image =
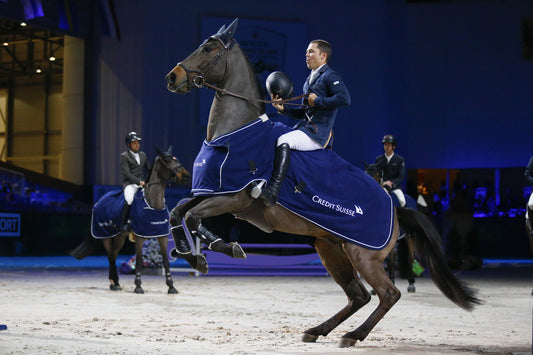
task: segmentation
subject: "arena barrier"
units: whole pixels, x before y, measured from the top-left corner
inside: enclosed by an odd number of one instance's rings
[[[310,245],[304,244],[240,244],[247,255],[247,259],[234,259],[226,255],[208,250],[201,250],[201,243],[197,240],[194,246],[193,254],[197,254],[199,251],[205,254],[209,267],[209,272],[204,276],[327,276],[328,274],[326,270],[322,264],[318,255]],[[198,276],[202,275],[198,271],[194,270],[182,259],[173,258],[171,262],[171,272],[186,272]],[[272,255],[264,252],[258,253],[258,251],[266,249],[309,249],[310,253],[298,255]],[[174,249],[173,241],[169,238],[169,250]]]

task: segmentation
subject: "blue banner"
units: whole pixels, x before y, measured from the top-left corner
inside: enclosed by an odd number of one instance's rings
[[[20,237],[20,214],[16,213],[0,213],[0,237]]]

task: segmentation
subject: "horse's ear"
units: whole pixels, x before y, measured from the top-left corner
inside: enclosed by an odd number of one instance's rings
[[[233,22],[225,29],[221,33],[222,27],[217,34],[218,38],[225,44],[226,48],[233,38],[234,35],[237,28],[238,22],[238,18],[235,18]]]
[[[162,155],[163,153],[160,148],[156,145],[156,152],[159,154],[157,155]]]
[[[226,24],[222,25],[215,35],[221,35],[224,31],[226,27],[225,25]]]
[[[172,155],[172,149],[173,151],[172,145],[170,145],[167,151],[167,154]]]
[[[369,165],[368,164],[365,160],[364,163],[365,168],[368,168]]]

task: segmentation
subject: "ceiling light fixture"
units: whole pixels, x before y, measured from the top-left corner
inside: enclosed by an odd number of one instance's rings
[[[3,46],[7,46],[10,44],[7,42],[3,42],[2,44]]]
[[[28,25],[24,22],[21,22],[20,25],[21,27],[25,27]]]
[[[42,72],[40,68],[38,68],[35,70],[35,74],[36,73],[38,74]]]
[[[54,56],[50,56],[49,59],[49,61],[55,61],[56,59]]]

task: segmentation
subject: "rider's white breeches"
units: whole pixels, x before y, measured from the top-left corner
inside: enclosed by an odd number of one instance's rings
[[[124,197],[128,205],[131,205],[134,199],[134,197],[136,193],[139,188],[139,186],[135,184],[129,184],[131,185],[127,185],[124,189]]]
[[[278,146],[284,143],[287,143],[291,149],[301,151],[310,151],[315,150],[322,149],[322,146],[311,138],[301,130],[293,130],[278,137],[276,146]]]
[[[403,207],[406,205],[406,201],[405,196],[402,190],[400,189],[395,189],[390,192],[393,193],[394,193],[398,199],[399,202],[401,207]]]
[[[533,192],[530,196],[529,201],[528,199],[527,207],[528,207],[526,211],[526,218],[529,218],[529,214],[528,211],[529,209],[533,210]]]

